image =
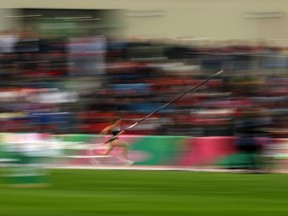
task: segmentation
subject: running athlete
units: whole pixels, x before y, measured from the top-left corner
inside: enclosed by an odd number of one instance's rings
[[[112,138],[117,135],[121,132],[121,130],[120,125],[122,120],[121,117],[117,117],[112,120],[112,124],[104,128],[101,132],[101,134],[104,134],[104,138],[105,144],[107,140],[109,140],[108,145],[109,145],[105,152],[104,151],[103,155],[107,155],[112,151],[114,147],[121,147],[123,150],[123,157],[127,165],[131,165],[133,162],[129,160],[128,159],[128,150],[129,146],[128,143],[124,142],[125,141],[120,141],[119,137]],[[107,138],[106,140],[106,137],[107,135],[112,135]]]

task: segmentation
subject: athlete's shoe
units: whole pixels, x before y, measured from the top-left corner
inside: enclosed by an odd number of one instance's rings
[[[126,160],[125,164],[128,166],[132,165],[134,162],[130,160]]]

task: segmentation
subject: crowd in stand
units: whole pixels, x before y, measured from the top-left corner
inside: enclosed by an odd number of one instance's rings
[[[195,92],[187,95],[127,132],[131,134],[146,134],[212,136],[229,136],[241,131],[243,126],[259,126],[261,132],[268,131],[277,136],[286,136],[287,88],[288,80],[284,74],[288,68],[288,54],[286,57],[286,49],[265,44],[248,44],[241,41],[199,44],[178,40],[124,39],[99,36],[78,36],[74,38],[42,38],[29,29],[21,32],[9,31],[0,33],[0,119],[2,132],[27,132],[31,131],[55,133],[98,133],[116,115],[121,115],[126,126],[134,123],[194,85],[204,80],[219,69],[225,69],[225,74],[212,80]]]

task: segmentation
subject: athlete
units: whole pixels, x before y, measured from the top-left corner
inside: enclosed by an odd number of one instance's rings
[[[114,147],[121,147],[123,150],[123,157],[125,161],[126,165],[131,165],[133,162],[129,160],[128,159],[128,150],[129,146],[127,142],[121,141],[117,135],[121,132],[121,130],[120,125],[122,120],[121,117],[117,117],[113,119],[111,125],[108,126],[104,128],[101,132],[104,136],[104,140],[105,144],[109,139],[108,146],[108,147],[103,154],[103,155],[107,155],[112,151]],[[108,136],[108,140],[106,135],[111,135],[109,136]],[[112,138],[115,136],[117,136],[118,137]]]

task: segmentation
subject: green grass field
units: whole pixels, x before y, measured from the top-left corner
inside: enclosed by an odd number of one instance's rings
[[[0,216],[72,216],[109,215],[126,216],[133,215],[142,216],[163,215],[167,216],[184,215],[198,216],[215,215],[228,216],[238,215],[245,216],[252,215],[267,216],[288,215],[288,174],[244,174],[187,172],[175,171],[132,171],[92,170],[55,170],[50,172],[50,187],[36,189],[20,188],[22,189],[8,188],[3,184],[0,189]]]

